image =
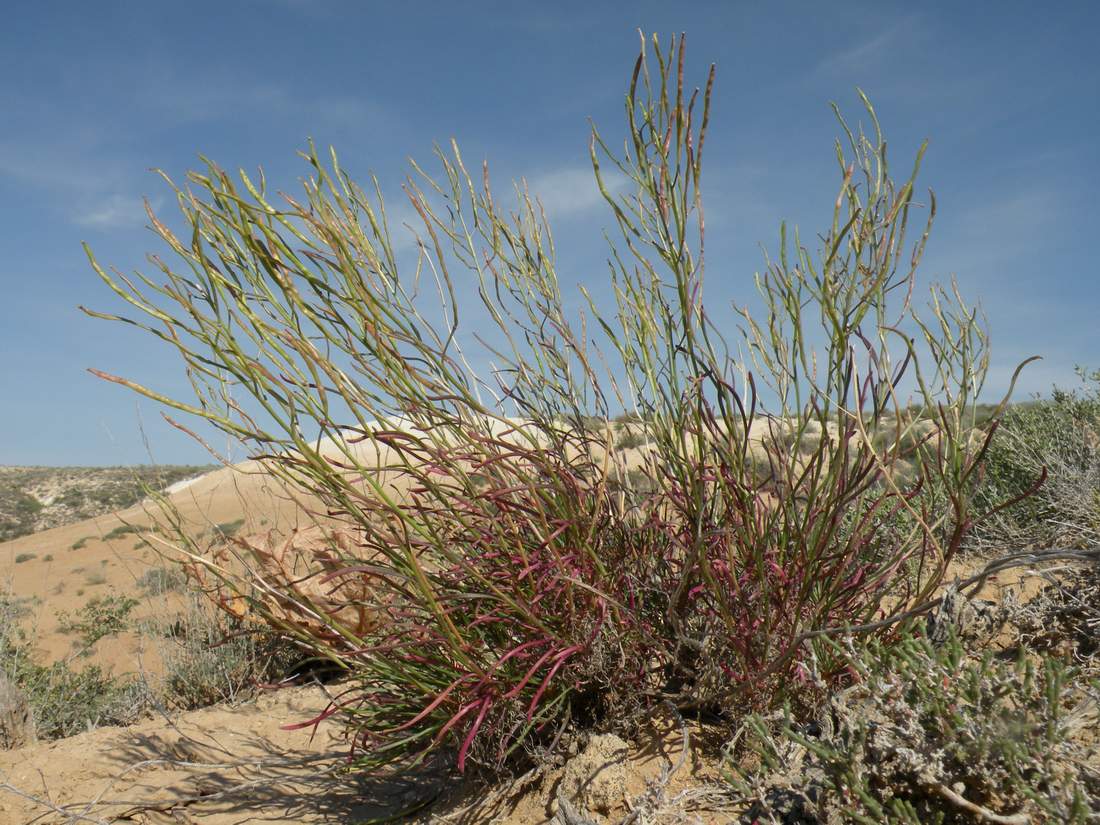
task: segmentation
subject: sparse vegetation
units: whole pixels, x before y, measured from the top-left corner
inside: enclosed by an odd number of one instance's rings
[[[22,467],[0,466],[0,542],[127,508],[143,500],[150,489],[159,491],[176,482],[202,474],[216,468],[209,466],[147,466],[96,468],[74,467]]]
[[[11,622],[1,621],[0,626],[0,668],[23,692],[30,704],[38,738],[49,739],[70,736],[96,726],[106,724],[124,724],[133,720],[145,707],[140,684],[115,679],[94,664],[76,671],[69,661],[59,661],[47,666],[40,663],[24,632]]]
[[[215,531],[215,535],[220,537],[227,538],[233,537],[244,525],[245,521],[242,517],[231,522],[222,523],[217,525]]]
[[[194,595],[189,601],[185,612],[168,623],[153,628],[164,641],[158,647],[164,662],[163,695],[172,708],[187,709],[201,707],[218,702],[232,702],[251,695],[257,685],[281,681],[305,658],[300,649],[275,635],[244,624],[239,620],[214,609],[206,600]]]
[[[1079,370],[1082,388],[1070,390],[1055,388],[1052,398],[1015,406],[1005,414],[998,437],[992,445],[983,466],[984,477],[976,495],[983,503],[1023,496],[1045,477],[1036,492],[990,518],[987,523],[980,525],[974,540],[984,547],[1082,546],[1094,542],[1100,527],[1100,371]]]
[[[643,431],[633,429],[629,429],[621,434],[615,442],[615,447],[619,449],[636,449],[650,442]]]
[[[161,650],[166,669],[165,679],[152,683],[133,677],[115,677],[96,664],[75,667],[92,645],[104,638],[132,627],[131,613],[138,604],[134,599],[115,595],[94,598],[73,616],[61,615],[63,631],[79,636],[75,656],[46,665],[41,664],[27,633],[17,625],[31,614],[32,599],[7,597],[0,600],[0,667],[30,701],[38,738],[52,739],[70,736],[101,725],[128,724],[149,711],[154,694],[159,702],[178,708],[194,708],[220,701],[240,700],[260,684],[280,681],[303,662],[303,655],[294,646],[214,612],[210,605],[192,600],[189,609],[177,619],[162,619],[157,628],[162,638]]]
[[[117,539],[127,535],[140,533],[146,528],[130,524],[123,524],[112,529],[103,536],[104,541],[109,541]]]
[[[37,554],[29,552],[25,552],[16,555],[14,560],[16,564],[21,564],[34,559],[37,558]]]

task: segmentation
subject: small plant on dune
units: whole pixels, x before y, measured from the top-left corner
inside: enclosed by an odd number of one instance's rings
[[[103,536],[104,541],[109,541],[117,539],[127,535],[134,534],[141,532],[143,528],[134,525],[125,524],[115,527]]]
[[[216,609],[202,595],[192,594],[183,613],[157,629],[163,641],[157,646],[165,667],[161,697],[174,709],[192,709],[220,702],[233,702],[250,695],[258,685],[280,682],[307,658],[299,648],[272,634],[262,627],[251,626]]]
[[[93,598],[73,615],[63,612],[58,612],[59,629],[64,634],[76,634],[79,638],[79,643],[84,651],[88,651],[101,639],[124,631],[130,627],[130,613],[140,603],[134,598],[116,595],[110,595]]]
[[[11,616],[18,617],[22,613],[21,599],[14,615],[0,603],[0,668],[27,698],[32,710],[36,734],[41,739],[52,739],[75,735],[96,726],[112,724],[126,724],[134,720],[146,707],[144,688],[140,684],[113,677],[98,666],[92,665],[76,670],[67,659],[47,665],[41,664],[26,632],[16,626]]]
[[[225,538],[230,538],[237,534],[244,525],[245,521],[242,517],[242,519],[237,519],[231,522],[221,523],[217,525],[214,531],[217,536]]]
[[[17,565],[37,558],[37,553],[21,553],[16,555],[14,561]]]
[[[144,591],[150,595],[159,595],[169,592],[183,589],[186,584],[186,576],[181,569],[166,567],[155,567],[148,570],[138,578],[136,584]]]
[[[996,659],[992,653],[974,659],[953,635],[940,650],[926,640],[908,638],[887,648],[875,643],[847,654],[859,681],[831,699],[820,721],[808,726],[786,717],[776,737],[763,717],[751,717],[745,730],[770,770],[771,787],[753,787],[753,777],[733,770],[734,783],[760,800],[751,815],[758,822],[851,822],[884,825],[989,822],[1023,825],[1041,822],[1088,823],[1100,818],[1100,777],[1088,768],[1092,729],[1100,711],[1100,684],[1088,684],[1061,660],[1021,651],[1015,663]]]
[[[683,40],[666,51],[653,39],[654,64],[644,41],[626,98],[627,141],[620,157],[593,131],[593,172],[620,233],[610,252],[614,312],[588,301],[595,323],[575,327],[566,316],[546,215],[522,188],[513,212],[493,197],[487,167],[475,178],[457,151],[438,151],[438,179],[416,168],[405,189],[418,218],[418,259],[410,273],[392,241],[383,201],[310,149],[304,196],[271,199],[264,180],[241,173],[242,189],[213,162],[174,192],[190,231],[182,239],[151,213],[152,226],[184,266],[152,257],[163,281],[95,271],[137,314],[127,320],[178,349],[197,394],[195,402],[172,399],[121,377],[97,374],[201,419],[247,444],[272,474],[322,501],[320,541],[292,536],[281,545],[237,538],[209,552],[181,534],[181,548],[227,610],[260,618],[346,671],[349,681],[322,717],[343,718],[361,768],[403,765],[446,752],[460,771],[470,764],[494,767],[558,742],[563,725],[626,725],[660,702],[725,718],[819,688],[807,678],[806,657],[816,655],[824,682],[840,680],[849,666],[822,639],[843,629],[890,638],[898,615],[929,600],[972,523],[971,490],[977,461],[989,442],[970,438],[989,355],[978,315],[953,291],[933,287],[927,320],[914,308],[914,280],[929,224],[908,241],[917,170],[898,184],[889,177],[884,141],[869,103],[870,135],[847,129],[837,145],[840,185],[830,225],[813,251],[783,230],[778,256],[755,281],[764,311],[713,319],[703,302],[704,244],[701,180],[714,70],[703,93],[685,91]],[[638,468],[614,450],[613,410],[634,409],[650,442]],[[464,333],[461,272],[469,274],[483,316],[473,343]],[[464,348],[483,346],[495,369],[478,375]],[[935,437],[914,440],[909,422],[929,421]],[[431,307],[424,297],[426,281],[443,302]]]

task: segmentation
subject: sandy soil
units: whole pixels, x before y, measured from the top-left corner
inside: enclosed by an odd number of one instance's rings
[[[78,736],[0,753],[0,823],[133,822],[145,825],[200,822],[218,825],[272,822],[321,823],[362,822],[411,811],[409,821],[521,825],[552,822],[558,793],[583,805],[599,824],[618,821],[636,804],[682,808],[688,797],[702,805],[697,821],[706,825],[734,821],[731,814],[707,805],[706,789],[717,778],[714,766],[699,759],[695,750],[683,751],[683,729],[669,720],[657,720],[641,742],[629,745],[613,735],[596,736],[568,762],[528,782],[519,781],[504,793],[429,771],[400,779],[372,780],[340,772],[346,763],[347,749],[328,729],[283,731],[286,720],[308,719],[326,706],[327,698],[321,686],[286,688],[240,706],[218,706],[146,721],[126,728],[101,728]]]
[[[154,535],[146,543],[137,532],[111,537],[112,531],[128,526],[149,529],[159,512],[150,501],[124,511],[38,533],[0,544],[0,593],[29,601],[30,614],[24,621],[45,661],[64,658],[73,652],[73,637],[60,632],[58,612],[74,613],[94,598],[114,594],[141,597],[137,582],[150,568],[164,566],[171,557],[169,549]],[[172,499],[195,534],[248,516],[242,530],[258,530],[276,526],[293,526],[304,519],[298,505],[267,476],[251,472],[246,464],[242,473],[228,468],[211,473],[173,494]],[[88,661],[107,666],[119,674],[150,666],[148,649],[139,637],[131,634],[98,645]],[[137,619],[164,615],[165,597],[145,598],[132,615]],[[30,553],[34,557],[20,563],[15,560]]]

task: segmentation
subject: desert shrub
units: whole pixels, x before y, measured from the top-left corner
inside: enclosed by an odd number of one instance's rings
[[[1079,665],[1088,673],[1100,676],[1100,563],[1093,562],[1048,574],[1048,584],[1040,593],[1016,609],[1013,623],[1017,632],[1029,649],[1051,652]]]
[[[1100,777],[1088,769],[1089,732],[1097,716],[1100,685],[1081,682],[1075,670],[1056,657],[1038,657],[1021,649],[1016,662],[999,660],[990,652],[979,659],[968,655],[954,635],[939,650],[924,639],[908,638],[886,649],[874,642],[863,649],[850,648],[849,658],[859,678],[856,684],[833,697],[813,723],[798,722],[789,715],[776,728],[757,716],[748,721],[749,738],[739,746],[757,748],[769,773],[733,771],[734,781],[760,800],[749,816],[761,823],[787,821],[903,824],[993,822],[1093,822],[1100,813]]]
[[[14,560],[16,564],[20,564],[38,558],[36,553],[25,552],[27,553],[21,553],[16,555]]]
[[[131,723],[143,713],[147,707],[144,687],[140,682],[113,677],[96,664],[76,670],[67,662],[57,662],[48,667],[36,664],[17,680],[29,700],[34,716],[37,734],[40,738],[51,739],[71,736],[89,729],[106,725],[123,725]]]
[[[782,228],[779,255],[756,280],[763,311],[713,320],[703,302],[702,159],[714,72],[701,96],[683,90],[683,40],[665,53],[654,39],[655,63],[642,48],[627,95],[627,150],[619,157],[593,132],[593,172],[619,231],[610,259],[616,309],[589,302],[602,343],[567,319],[544,213],[524,191],[514,211],[493,200],[486,170],[476,183],[456,150],[437,153],[442,173],[434,179],[417,167],[406,188],[419,223],[419,264],[412,274],[399,267],[382,204],[311,147],[304,196],[274,203],[263,182],[240,173],[244,192],[213,162],[174,191],[190,229],[183,240],[154,215],[150,221],[183,266],[154,258],[164,283],[118,279],[91,260],[98,274],[137,311],[126,320],[178,348],[197,394],[195,402],[171,399],[124,378],[96,373],[201,419],[247,444],[275,476],[320,499],[326,519],[324,541],[236,539],[207,551],[180,533],[195,574],[230,612],[250,612],[346,671],[350,683],[328,713],[343,718],[363,769],[413,761],[447,750],[461,771],[470,762],[491,767],[558,741],[561,725],[625,725],[659,701],[720,717],[820,688],[804,680],[806,657],[819,657],[823,682],[840,679],[847,666],[821,639],[846,627],[889,636],[883,613],[919,605],[937,589],[972,520],[969,493],[982,444],[969,438],[988,361],[985,333],[957,292],[934,287],[924,316],[911,298],[929,224],[907,242],[917,175],[894,182],[873,108],[864,100],[872,134],[843,129],[833,220],[815,251]],[[460,335],[457,270],[472,271],[486,322],[477,330],[496,368],[490,376],[473,372]],[[627,468],[614,454],[608,410],[636,409],[651,442],[640,468]],[[934,440],[874,439],[902,411],[935,429]],[[641,471],[651,493],[624,508],[629,469]],[[443,306],[426,307],[419,273],[433,274]],[[910,520],[884,540],[881,526],[900,512]],[[903,456],[912,480],[894,471]]]
[[[5,627],[13,625],[29,615],[32,609],[33,601],[32,597],[19,597],[12,594],[0,594],[0,627]]]
[[[137,579],[137,585],[149,595],[160,595],[165,593],[182,589],[186,583],[186,576],[181,569],[172,567],[155,567],[148,570]]]
[[[117,595],[96,596],[72,615],[65,612],[58,612],[59,630],[66,634],[77,634],[80,645],[86,650],[95,645],[100,639],[120,633],[130,626],[130,613],[140,603],[134,598]]]
[[[299,647],[254,625],[250,627],[229,615],[218,612],[204,599],[191,598],[185,612],[160,629],[163,642],[158,646],[165,669],[162,694],[168,704],[179,709],[191,709],[221,702],[234,702],[250,695],[258,685],[278,683],[303,664],[306,657]]]
[[[114,528],[104,535],[103,539],[108,541],[120,538],[126,535],[140,533],[143,528],[129,524],[123,524]]]
[[[242,517],[231,522],[221,523],[216,526],[215,531],[215,535],[227,538],[234,536],[244,526],[244,520]]]
[[[1078,369],[1084,387],[1079,390],[1055,389],[1051,398],[1011,407],[1000,422],[1000,431],[984,460],[982,485],[977,493],[984,505],[1023,495],[1045,476],[1036,493],[993,515],[976,533],[973,540],[985,545],[1031,546],[1087,543],[1100,527],[1100,371],[1090,373]]]
[[[615,447],[619,449],[636,449],[650,442],[643,431],[633,430],[628,430],[620,435],[619,435],[615,443]]]
[[[95,665],[76,670],[70,661],[62,660],[47,666],[40,663],[24,631],[0,617],[0,667],[25,695],[32,710],[37,736],[43,740],[70,736],[101,725],[130,723],[146,708],[144,687],[136,681],[114,678]]]
[[[70,550],[75,551],[82,549],[86,546],[88,541],[90,537],[85,536],[79,539],[70,546]]]

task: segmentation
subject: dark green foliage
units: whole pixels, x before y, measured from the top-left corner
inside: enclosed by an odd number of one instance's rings
[[[615,447],[619,449],[635,449],[650,443],[650,440],[644,432],[636,429],[628,430],[618,437],[615,443]]]
[[[124,524],[114,528],[104,535],[103,538],[106,542],[117,539],[127,535],[140,533],[145,528],[129,524]]]
[[[20,564],[37,558],[37,554],[28,552],[16,555],[14,560],[16,564]]]

